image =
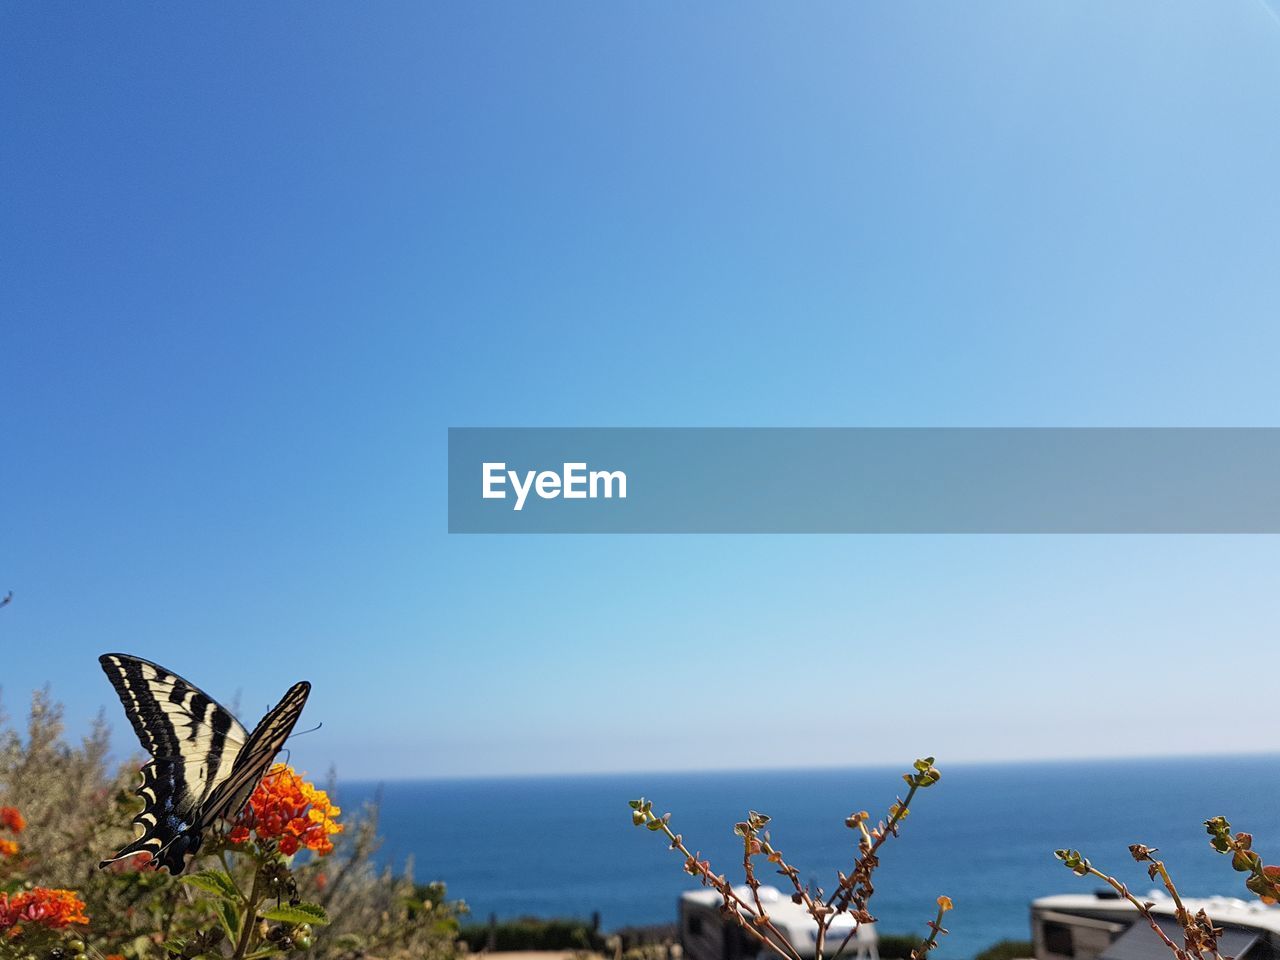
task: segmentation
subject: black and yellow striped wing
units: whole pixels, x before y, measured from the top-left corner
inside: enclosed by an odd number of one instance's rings
[[[198,852],[205,830],[219,819],[234,819],[287,738],[302,711],[310,686],[304,682],[294,685],[251,734],[227,710],[190,682],[149,661],[123,654],[105,654],[99,661],[117,692],[142,746],[152,758],[142,769],[143,781],[137,791],[145,805],[133,822],[141,829],[137,838],[99,866],[144,852],[175,876],[184,870],[189,856]]]
[[[302,680],[290,688],[278,704],[265,715],[240,749],[228,776],[215,785],[203,807],[203,814],[209,824],[221,818],[229,820],[236,817],[288,738],[300,715],[310,691],[310,684]]]

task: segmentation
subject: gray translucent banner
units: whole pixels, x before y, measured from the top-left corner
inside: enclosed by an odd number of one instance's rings
[[[1280,428],[940,428],[906,429],[890,428],[453,428],[449,430],[449,531],[455,533],[1280,533]]]

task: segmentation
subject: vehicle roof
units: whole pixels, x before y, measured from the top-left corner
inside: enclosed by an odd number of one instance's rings
[[[1266,905],[1259,901],[1251,901],[1225,896],[1213,896],[1205,898],[1183,897],[1183,903],[1192,913],[1204,909],[1215,924],[1231,924],[1280,933],[1280,907]],[[1092,894],[1060,894],[1038,898],[1032,902],[1033,909],[1091,916],[1112,916],[1126,919],[1138,917],[1138,910],[1124,899],[1102,897]],[[1164,890],[1155,890],[1144,895],[1136,894],[1139,899],[1152,903],[1152,912],[1157,915],[1173,915],[1175,910],[1172,898]]]
[[[808,911],[803,905],[794,903],[789,894],[784,895],[775,887],[762,884],[759,889],[760,899],[769,915],[776,924],[797,925],[814,924],[813,920]],[[713,888],[684,891],[681,896],[682,901],[708,907],[718,907],[722,901],[721,895]],[[835,916],[829,929],[846,931],[854,925],[852,917],[848,913]],[[748,885],[734,886],[733,891],[748,904],[754,906],[753,896]]]

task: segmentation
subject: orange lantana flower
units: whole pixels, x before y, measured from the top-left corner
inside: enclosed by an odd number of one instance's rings
[[[88,924],[89,918],[84,914],[85,904],[72,890],[37,888],[11,896],[0,892],[0,931],[6,931],[10,937],[16,935],[23,924],[33,924],[53,929],[61,929],[73,924]]]
[[[0,838],[0,857],[11,857],[16,856],[19,851],[19,844],[13,841]]]
[[[0,827],[4,827],[14,833],[21,833],[26,827],[26,820],[17,808],[4,806],[6,807],[0,807]]]
[[[291,855],[304,847],[321,855],[329,854],[334,849],[330,836],[341,832],[342,826],[334,821],[341,811],[331,803],[326,793],[303,779],[287,764],[277,763],[264,776],[234,824],[228,838],[232,843],[243,843],[253,835],[260,841],[275,841],[281,853]]]

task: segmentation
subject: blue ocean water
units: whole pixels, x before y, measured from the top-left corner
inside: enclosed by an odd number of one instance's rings
[[[399,866],[412,854],[418,879],[446,881],[451,896],[467,900],[476,919],[523,915],[588,917],[599,910],[605,928],[674,921],[677,896],[691,886],[679,860],[659,836],[631,826],[627,800],[643,795],[673,814],[673,827],[732,879],[740,878],[741,850],[731,828],[751,808],[770,814],[774,842],[809,878],[830,889],[836,870],[852,864],[855,837],[842,821],[852,810],[882,811],[904,787],[897,769],[656,774],[344,784],[338,798],[347,808],[380,793],[384,859]],[[1076,877],[1052,857],[1053,849],[1073,845],[1142,894],[1154,886],[1127,854],[1128,843],[1141,842],[1160,848],[1185,894],[1244,894],[1240,876],[1209,846],[1201,821],[1220,814],[1257,836],[1259,849],[1280,861],[1280,757],[1229,758],[942,766],[943,782],[920,795],[900,837],[885,846],[873,906],[882,933],[921,933],[940,893],[955,901],[939,960],[965,960],[1000,938],[1029,938],[1029,902],[1042,894],[1091,891],[1098,883]]]

